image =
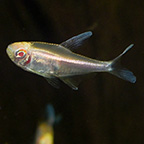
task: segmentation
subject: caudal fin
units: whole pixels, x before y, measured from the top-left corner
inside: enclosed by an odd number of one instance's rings
[[[120,59],[126,52],[132,48],[134,44],[132,44],[126,48],[123,52],[124,53],[122,53],[117,57],[113,60],[112,60],[110,73],[120,78],[130,82],[133,83],[137,82],[136,81],[136,78],[132,72],[127,69],[122,67],[120,63]]]
[[[53,105],[49,104],[46,106],[46,113],[47,121],[49,125],[53,125],[55,122],[56,117],[55,119],[56,116],[55,115],[55,111]]]

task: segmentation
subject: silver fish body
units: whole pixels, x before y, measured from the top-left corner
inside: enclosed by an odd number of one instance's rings
[[[79,75],[82,75],[90,73],[99,72],[109,72],[119,77],[129,81],[133,83],[137,80],[136,79],[132,72],[125,70],[118,65],[118,62],[121,56],[127,52],[133,45],[131,45],[120,55],[115,59],[112,61],[101,61],[93,59],[77,54],[71,51],[75,48],[79,46],[85,39],[89,38],[92,34],[91,32],[86,32],[76,36],[75,36],[68,40],[60,44],[54,44],[42,42],[17,42],[9,45],[7,49],[7,52],[12,61],[19,66],[25,70],[35,73],[44,77],[47,78],[48,82],[53,85],[57,85],[55,80],[57,77],[74,89],[78,89],[76,84],[72,81],[71,77]]]
[[[84,74],[92,72],[97,72],[108,71],[109,66],[110,62],[99,61],[88,58],[74,53],[60,45],[51,44],[47,43],[33,43],[35,42],[31,43],[31,51],[32,59],[31,63],[26,67],[28,68],[36,73],[37,72],[41,75],[47,77],[53,76],[60,77],[65,77],[69,76],[78,75]],[[47,47],[46,48],[46,49],[43,48]]]

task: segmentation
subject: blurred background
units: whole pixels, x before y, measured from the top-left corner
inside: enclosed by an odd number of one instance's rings
[[[75,0],[0,0],[0,84],[0,144],[32,144],[35,139],[35,133],[39,122],[43,117],[46,105],[50,103],[54,106],[56,113],[63,115],[61,121],[55,127],[55,144],[144,144],[144,99],[144,79],[143,75],[144,71],[144,46],[143,42],[144,34],[144,1],[130,0]],[[134,43],[134,47],[123,57],[122,62],[128,69],[132,70],[137,77],[137,82],[134,84],[124,81],[112,75],[105,73],[99,73],[95,77],[84,80],[80,85],[78,91],[74,91],[64,84],[62,85],[61,89],[56,89],[49,85],[45,79],[32,73],[29,73],[16,66],[8,57],[6,53],[6,47],[11,43],[18,41],[42,41],[54,43],[60,43],[75,35],[89,30],[93,31],[93,36],[82,46],[75,52],[99,60],[111,60],[120,54],[129,44]]]

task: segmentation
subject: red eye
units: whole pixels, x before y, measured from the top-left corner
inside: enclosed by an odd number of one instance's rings
[[[24,52],[20,52],[17,54],[21,57],[25,56],[24,55]]]
[[[26,56],[26,50],[22,49],[18,49],[20,50],[16,51],[16,54],[15,54],[17,58],[22,58]]]

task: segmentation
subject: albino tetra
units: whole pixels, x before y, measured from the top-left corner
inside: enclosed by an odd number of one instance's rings
[[[73,49],[79,46],[83,43],[83,41],[90,37],[93,33],[89,31],[84,33],[83,33],[73,37],[64,42],[60,44],[55,44],[43,42],[16,42],[9,45],[6,51],[11,60],[17,65],[23,69],[27,71],[35,73],[44,77],[45,77],[50,84],[58,88],[59,86],[57,82],[57,79],[59,79],[65,83],[73,89],[76,90],[78,89],[78,83],[74,82],[73,79],[74,76],[84,75],[86,74],[98,72],[108,72],[132,83],[136,83],[136,78],[131,71],[128,70],[124,68],[120,65],[120,59],[131,47],[132,49],[133,44],[132,44],[124,50],[124,52],[114,59],[110,61],[101,61],[89,58],[72,52]]]

